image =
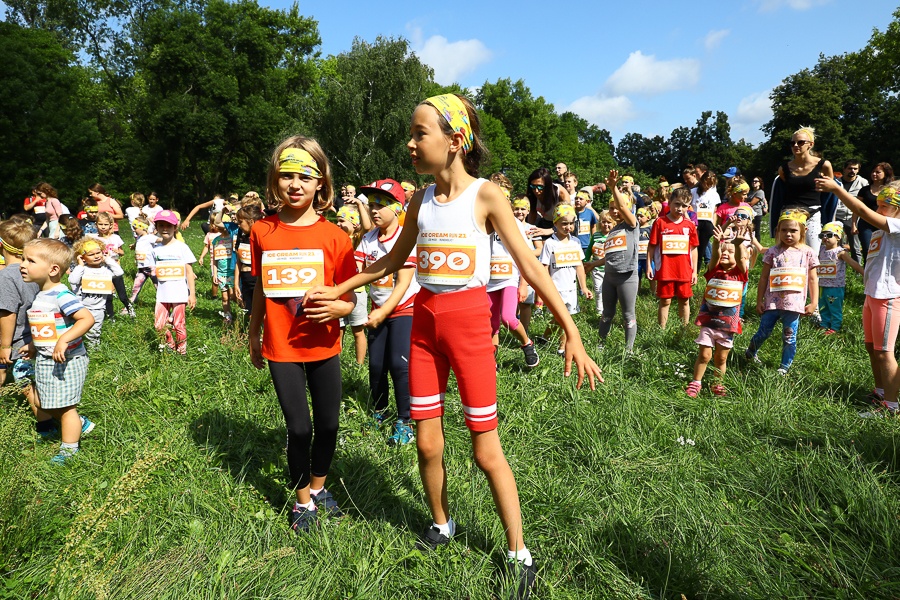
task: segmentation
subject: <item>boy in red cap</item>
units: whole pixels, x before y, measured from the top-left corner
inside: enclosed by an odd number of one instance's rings
[[[165,336],[165,344],[169,349],[185,355],[187,347],[186,341],[185,306],[193,310],[196,304],[195,289],[195,275],[191,266],[196,260],[190,248],[183,242],[175,239],[179,219],[173,211],[163,210],[156,215],[154,222],[160,242],[154,245],[147,257],[146,264],[153,270],[158,282],[155,315],[155,328],[160,334]],[[169,328],[170,323],[175,331],[174,339]]]

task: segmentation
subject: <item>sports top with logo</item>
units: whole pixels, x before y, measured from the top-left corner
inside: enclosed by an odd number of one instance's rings
[[[728,271],[718,268],[706,274],[707,282],[702,303],[695,324],[702,327],[709,327],[716,330],[740,334],[742,330],[742,324],[739,313],[742,299],[743,288],[748,279],[747,273],[740,273],[736,267]]]
[[[614,273],[625,273],[636,270],[638,266],[639,235],[640,235],[639,225],[636,221],[634,226],[630,227],[623,221],[615,226],[608,234],[604,244],[605,260],[605,270]]]
[[[417,261],[417,280],[422,287],[434,293],[438,293],[483,287],[490,280],[490,261],[491,251],[490,236],[476,225],[474,208],[478,192],[485,179],[476,179],[456,198],[446,203],[438,203],[434,198],[434,184],[426,189],[418,214]]]
[[[355,252],[355,259],[363,264],[367,268],[389,253],[393,248],[403,228],[399,226],[392,236],[380,239],[380,231],[376,228],[364,235],[359,246]],[[386,302],[393,292],[396,281],[396,273],[392,273],[369,284],[369,295],[375,308],[382,306]],[[414,277],[397,306],[391,313],[391,317],[407,314],[411,315],[415,296],[420,287]],[[416,255],[414,250],[404,263],[404,268],[416,266]]]

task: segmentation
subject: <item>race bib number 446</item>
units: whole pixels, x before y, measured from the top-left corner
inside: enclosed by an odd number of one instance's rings
[[[275,298],[300,298],[310,289],[315,286],[324,284],[324,252],[320,249],[295,249],[291,250],[263,251],[261,259],[261,273],[264,296]]]
[[[438,285],[458,285],[467,283],[474,275],[476,263],[476,248],[468,233],[457,233],[447,234],[431,232],[420,232],[418,237],[417,250],[417,277],[420,283],[426,283]]]

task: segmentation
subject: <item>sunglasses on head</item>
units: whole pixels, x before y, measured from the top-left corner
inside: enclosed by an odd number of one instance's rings
[[[840,236],[832,232],[824,232],[819,234],[819,239],[839,238]]]
[[[544,190],[544,185],[529,184],[529,189],[541,192]]]

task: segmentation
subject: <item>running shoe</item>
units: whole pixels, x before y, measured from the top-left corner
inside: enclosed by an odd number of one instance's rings
[[[884,400],[883,394],[879,394],[874,388],[867,397],[866,402],[879,407]]]
[[[837,332],[836,330],[832,329],[828,328],[830,329],[825,330],[823,334],[824,335],[828,336],[836,334]]]
[[[370,419],[367,426],[371,429],[378,430],[382,427],[386,418],[385,414],[380,411],[373,411]]]
[[[788,369],[781,367],[777,370],[778,375],[782,376],[783,377],[787,376],[788,373]]]
[[[77,452],[66,451],[61,449],[57,454],[50,459],[50,463],[56,465],[62,465],[73,458]]]
[[[697,381],[692,381],[685,390],[685,393],[690,397],[694,398],[698,396],[701,390],[701,382]]]
[[[81,425],[82,425],[81,434],[83,436],[88,434],[92,432],[95,428],[96,424],[85,417],[80,415]]]
[[[533,339],[533,343],[541,346],[548,345],[549,341],[546,337],[542,336],[535,336]]]
[[[440,532],[438,528],[432,525],[426,528],[416,543],[416,547],[419,551],[424,552],[435,551],[440,547],[445,546],[450,543],[450,538]]]
[[[744,354],[745,359],[753,364],[762,365],[762,362],[756,354],[747,349]]]
[[[291,512],[290,525],[296,534],[308,533],[312,528],[318,525],[318,510],[310,510],[304,507],[298,507],[295,505]]]
[[[49,441],[56,438],[60,436],[60,429],[54,422],[49,428],[43,431],[39,430],[36,430],[40,441],[44,442]]]
[[[504,578],[506,582],[510,587],[510,592],[508,597],[511,600],[527,600],[531,597],[531,593],[535,586],[536,580],[536,568],[533,561],[531,565],[526,565],[522,562],[510,558],[504,565]]]
[[[525,359],[525,363],[528,368],[533,368],[539,365],[539,357],[535,349],[533,341],[526,346],[522,346],[522,350],[524,354]]]
[[[558,348],[557,350],[557,354],[560,356],[565,356],[565,348]]]
[[[714,384],[709,387],[711,391],[715,396],[722,397],[727,396],[727,390],[724,385],[720,384]]]
[[[893,408],[887,404],[887,402],[882,400],[873,410],[858,413],[861,418],[894,418],[900,416],[900,408]]]
[[[388,440],[388,445],[395,446],[407,445],[411,443],[415,440],[415,434],[411,426],[408,421],[397,420],[394,425],[394,429],[393,433]]]
[[[128,315],[132,318],[136,318],[136,312],[135,308],[133,304],[130,304],[128,308]]]
[[[311,496],[318,509],[323,511],[331,518],[337,519],[343,517],[344,513],[340,509],[337,503],[334,499],[332,495],[327,489],[323,489],[319,494]]]

